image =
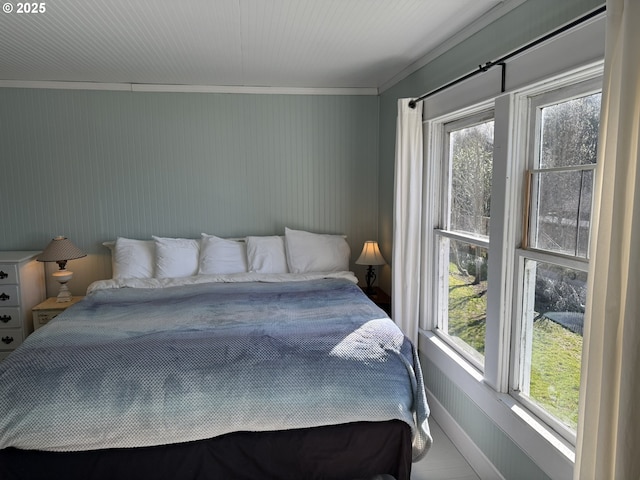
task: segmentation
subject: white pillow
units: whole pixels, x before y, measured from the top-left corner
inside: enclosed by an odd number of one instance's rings
[[[154,276],[155,256],[155,243],[151,240],[140,240],[118,237],[112,250],[112,261],[113,275],[113,279],[134,278],[151,278]]]
[[[265,273],[288,273],[288,267],[286,257],[284,239],[282,236],[247,236],[246,243],[248,266],[248,270],[252,272]]]
[[[245,243],[240,241],[224,239],[219,237],[202,233],[200,258],[198,272],[200,274],[226,274],[247,272],[247,256]]]
[[[155,263],[155,278],[174,278],[191,276],[198,274],[198,268],[200,245],[200,241],[196,239],[174,238],[157,237],[153,236],[155,243],[156,252]]]
[[[290,272],[295,273],[341,271],[349,271],[350,248],[344,235],[337,235],[319,234],[285,228],[286,252],[288,267]]]

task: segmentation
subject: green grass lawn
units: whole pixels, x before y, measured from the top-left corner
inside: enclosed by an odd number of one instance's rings
[[[575,430],[577,424],[582,344],[582,336],[574,333],[550,320],[543,318],[534,322],[530,390],[529,397]],[[481,282],[477,285],[472,285],[473,277],[460,275],[452,265],[449,280],[449,335],[469,346],[478,353],[481,360],[484,354],[486,322],[486,282]]]
[[[473,277],[460,275],[452,264],[450,269],[449,284],[449,335],[457,337],[483,356],[485,347],[486,315],[486,293],[487,285],[485,280],[477,285],[472,285]]]
[[[534,322],[531,378],[530,385],[530,397],[575,430],[577,426],[582,344],[582,336],[578,335],[550,320],[544,318]]]

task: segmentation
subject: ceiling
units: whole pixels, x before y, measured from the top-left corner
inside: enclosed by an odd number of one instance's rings
[[[56,81],[175,85],[308,88],[380,89],[420,66],[420,61],[461,30],[470,30],[502,13],[516,1],[486,0],[84,0],[47,0],[44,13],[17,13],[18,1],[7,0],[3,2],[5,13],[0,14],[0,81]]]

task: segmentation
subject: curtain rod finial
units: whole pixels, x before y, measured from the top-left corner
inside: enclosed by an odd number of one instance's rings
[[[413,109],[417,108],[416,107],[416,101],[417,100],[413,99],[409,101],[408,106]]]

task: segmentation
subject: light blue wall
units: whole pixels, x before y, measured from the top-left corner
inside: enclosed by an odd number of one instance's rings
[[[376,96],[324,96],[135,92],[0,88],[0,189],[3,201],[0,210],[0,250],[42,249],[57,233],[66,235],[92,255],[87,259],[73,261],[74,269],[80,276],[71,285],[80,294],[90,281],[110,275],[107,251],[100,243],[121,236],[149,239],[150,235],[199,237],[201,232],[225,236],[283,234],[285,226],[313,231],[348,234],[354,262],[365,240],[375,237],[377,230],[377,198],[378,100]],[[361,266],[352,266],[360,275]]]
[[[384,92],[380,97],[380,115],[379,206],[380,212],[378,236],[382,252],[386,259],[391,259],[393,226],[393,191],[395,143],[395,126],[398,99],[419,96],[478,68],[478,65],[491,61],[602,5],[602,0],[529,0],[434,60],[413,74]],[[546,475],[509,437],[508,432],[503,432],[478,407],[473,400],[455,385],[445,373],[423,358],[426,386],[507,480],[514,479],[546,479]],[[390,292],[390,266],[382,271],[381,286]]]

